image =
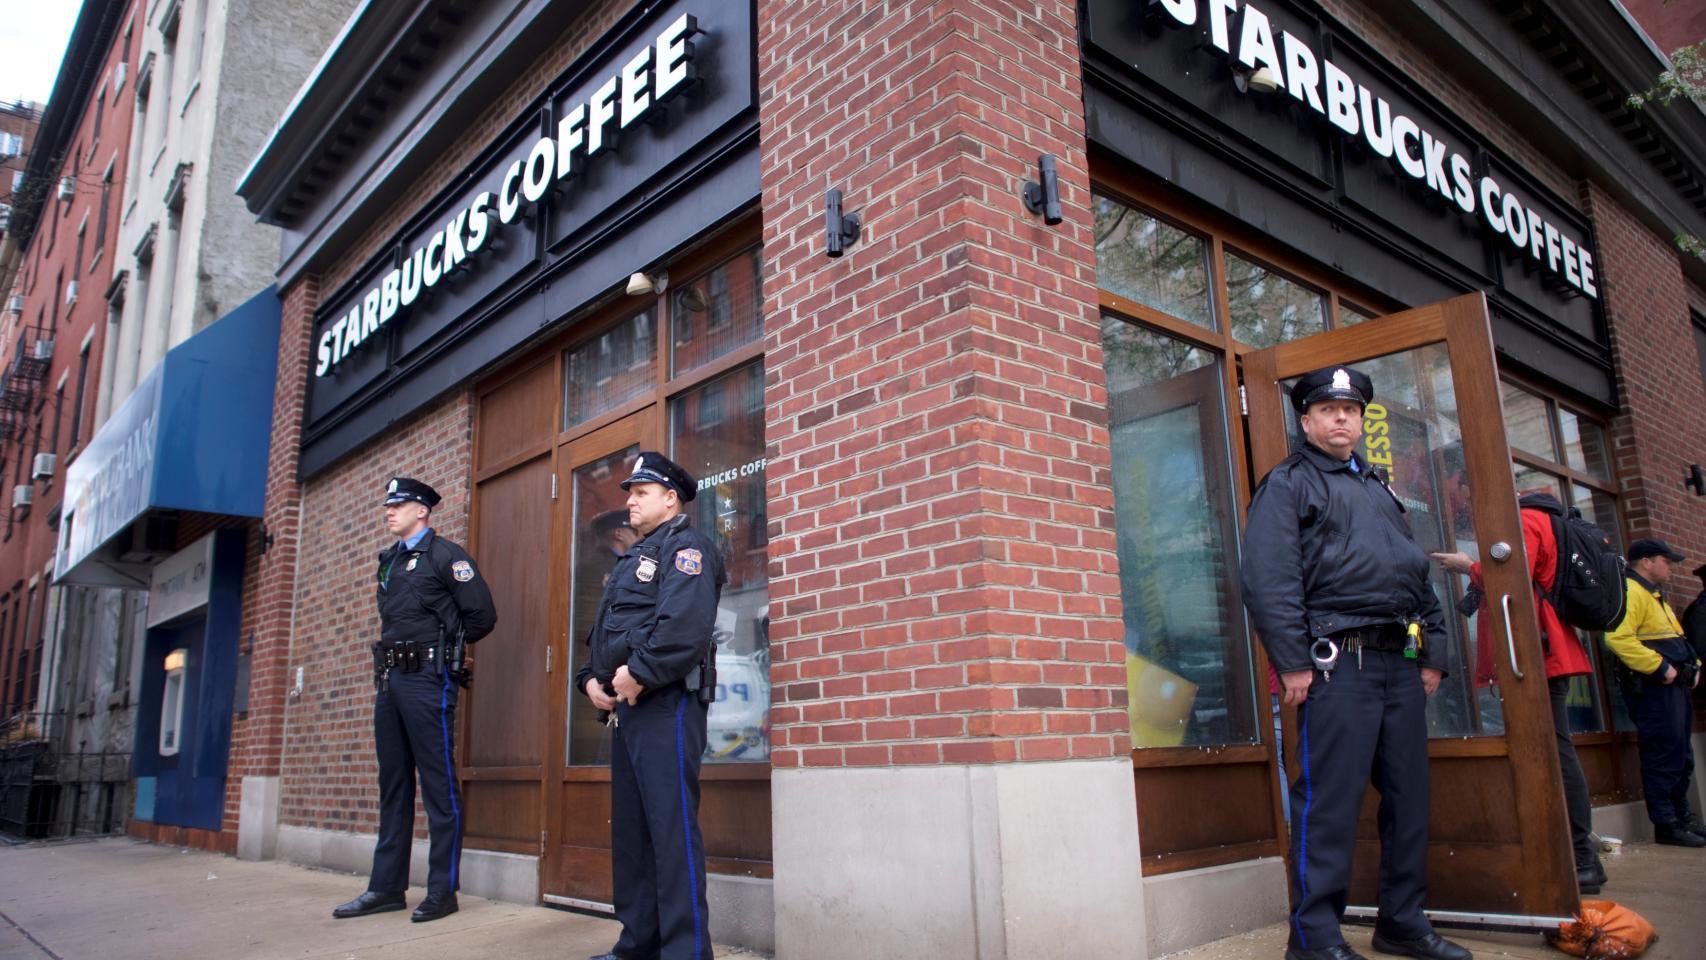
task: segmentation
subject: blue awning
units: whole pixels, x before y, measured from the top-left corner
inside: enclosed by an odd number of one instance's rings
[[[243,517],[263,515],[281,310],[275,287],[270,287],[168,352],[96,434],[69,467],[54,572],[55,582],[111,586],[147,586],[151,564],[176,550],[176,544],[163,542],[170,526],[154,523],[154,511],[185,511]]]

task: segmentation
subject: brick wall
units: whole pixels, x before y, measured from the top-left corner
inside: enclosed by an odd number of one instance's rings
[[[1624,518],[1630,537],[1660,536],[1691,558],[1706,557],[1706,501],[1682,485],[1687,465],[1706,455],[1706,392],[1688,313],[1692,291],[1681,270],[1678,252],[1670,240],[1654,235],[1598,186],[1587,186],[1587,202],[1599,232],[1599,244],[1603,258],[1603,289],[1622,408],[1612,424],[1612,442],[1620,481]],[[1680,577],[1678,599],[1689,597],[1698,589],[1691,575]]]
[[[293,679],[296,667],[305,668],[304,693],[284,704],[280,824],[371,832],[377,830],[377,766],[372,737],[373,689],[369,645],[378,639],[378,618],[374,595],[375,554],[389,543],[380,504],[385,483],[395,475],[413,476],[433,486],[445,499],[431,517],[435,533],[466,544],[471,468],[472,391],[461,390],[449,395],[388,431],[370,446],[301,486],[300,553],[293,602],[294,631],[285,673]]]
[[[1122,755],[1129,750],[1101,349],[1095,287],[1074,3],[898,2],[877,5],[765,0],[759,6],[766,318],[772,680],[775,766],[990,762]],[[1050,228],[1024,211],[1018,196],[1040,153],[1058,154],[1066,222]],[[838,261],[823,256],[823,192],[835,186],[865,219],[865,238]]]
[[[364,266],[365,262],[389,242],[395,233],[499,135],[556,77],[636,3],[632,0],[592,0],[576,22],[567,26],[550,48],[517,76],[501,96],[494,98],[476,121],[469,125],[464,136],[437,158],[413,183],[407,192],[382,215],[374,217],[370,227],[332,260],[323,279],[323,288],[333,292]]]

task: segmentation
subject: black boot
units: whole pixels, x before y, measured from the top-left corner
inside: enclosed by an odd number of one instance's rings
[[[1578,859],[1576,873],[1579,890],[1582,894],[1597,894],[1607,880],[1602,864],[1597,856],[1591,856],[1583,859]]]
[[[371,914],[401,910],[407,908],[404,893],[379,893],[368,890],[355,899],[338,906],[333,910],[333,917],[339,919],[363,916]]]
[[[1669,824],[1655,824],[1655,842],[1662,844],[1694,848],[1706,847],[1706,837],[1689,831],[1681,822],[1674,822]]]
[[[411,922],[426,922],[442,918],[458,911],[457,897],[454,892],[441,894],[429,893],[411,915]]]

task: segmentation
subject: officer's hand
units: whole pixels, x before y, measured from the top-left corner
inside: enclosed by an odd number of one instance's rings
[[[1473,560],[1464,552],[1441,553],[1431,553],[1430,557],[1446,570],[1458,574],[1470,574],[1472,570]]]
[[[1662,678],[1663,683],[1668,684],[1672,684],[1675,680],[1677,676],[1677,671],[1674,666],[1667,663],[1664,666],[1664,672]]]
[[[595,678],[589,678],[585,687],[585,691],[595,707],[599,710],[608,711],[613,710],[616,702],[614,698],[605,693],[600,684]]]
[[[1295,706],[1304,702],[1307,698],[1314,674],[1314,670],[1303,670],[1284,673],[1280,677],[1284,690],[1283,702],[1289,706]]]
[[[1421,669],[1421,679],[1425,695],[1432,696],[1438,688],[1444,676],[1443,671],[1438,668],[1424,665]]]
[[[612,681],[612,685],[616,692],[617,698],[632,705],[637,704],[637,701],[644,691],[644,686],[634,679],[627,666],[623,665],[617,669]]]

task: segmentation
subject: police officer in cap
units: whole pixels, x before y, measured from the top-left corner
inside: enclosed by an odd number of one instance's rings
[[[1445,674],[1436,664],[1446,640],[1442,610],[1431,587],[1429,558],[1413,541],[1405,509],[1381,474],[1358,455],[1364,408],[1374,394],[1369,376],[1337,366],[1307,374],[1290,392],[1306,442],[1265,477],[1251,499],[1246,537],[1252,548],[1243,565],[1244,600],[1284,689],[1285,703],[1298,706],[1298,756],[1292,764],[1289,960],[1350,960],[1361,957],[1345,943],[1339,926],[1347,900],[1358,815],[1370,775],[1381,794],[1378,822],[1381,845],[1378,916],[1372,945],[1378,952],[1441,960],[1468,960],[1469,951],[1436,935],[1423,912],[1429,807],[1429,778],[1425,705]]]
[[[683,509],[696,496],[696,482],[686,471],[657,452],[642,452],[626,481],[628,519],[640,539],[625,551],[606,584],[597,619],[587,640],[591,650],[575,681],[613,727],[611,830],[614,907],[623,929],[615,946],[598,960],[700,960],[711,957],[702,837],[698,823],[700,762],[707,742],[707,710],[715,691],[712,633],[725,573],[721,555],[709,537],[693,527]]]
[[[346,918],[404,909],[413,834],[416,772],[428,820],[430,838],[427,895],[410,917],[415,922],[434,920],[457,911],[458,866],[463,817],[453,761],[454,713],[460,687],[469,681],[462,659],[464,644],[480,640],[494,628],[496,616],[491,593],[464,548],[435,534],[427,522],[441,498],[429,485],[410,478],[394,478],[387,484],[384,507],[387,529],[397,541],[378,555],[377,599],[381,622],[380,641],[373,645],[376,692],[374,720],[380,783],[380,826],[368,891],[333,910],[333,917]]]

